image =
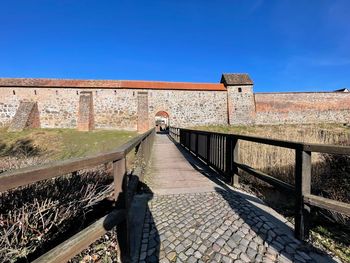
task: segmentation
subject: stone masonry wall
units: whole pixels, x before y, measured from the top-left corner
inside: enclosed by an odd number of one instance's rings
[[[225,91],[197,91],[163,90],[155,91],[153,90],[148,92],[149,94],[149,115],[150,127],[154,126],[154,121],[156,113],[160,111],[168,112],[170,125],[181,127],[188,127],[202,125],[223,125],[227,124],[227,96]]]
[[[276,124],[293,123],[297,124],[302,123],[350,123],[350,93],[334,92],[316,92],[308,93],[304,93],[259,93],[255,94],[256,112],[255,124]]]
[[[139,113],[138,94],[143,92],[147,99],[148,111],[143,114],[148,127],[153,127],[155,123],[155,115],[160,111],[168,112],[170,125],[182,127],[188,127],[202,125],[223,125],[227,124],[236,125],[299,123],[316,123],[327,122],[350,123],[350,93],[333,92],[313,93],[253,93],[253,85],[227,85],[227,90],[186,90],[127,88],[100,88],[24,87],[0,87],[0,126],[8,126],[13,118],[21,101],[30,101],[37,102],[40,119],[41,128],[77,128],[78,124],[79,99],[82,92],[91,92],[93,103],[94,127],[98,129],[115,129],[138,130]]]
[[[253,90],[253,85],[244,85],[242,86],[227,86],[228,105],[229,123],[231,125],[245,125],[254,124],[255,118],[255,106]]]
[[[208,124],[227,124],[227,99],[225,91],[167,90],[116,89],[64,88],[56,88],[10,87],[0,87],[0,126],[8,126],[15,114],[21,100],[25,100],[37,102],[39,111],[41,128],[76,128],[79,106],[80,92],[91,91],[93,98],[95,128],[102,129],[114,129],[137,130],[138,102],[137,98],[138,92],[148,92],[149,118],[149,127],[153,127],[155,116],[158,111],[166,111],[169,115],[171,125],[185,127]]]

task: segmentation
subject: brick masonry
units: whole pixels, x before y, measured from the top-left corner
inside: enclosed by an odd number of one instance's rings
[[[81,92],[80,95],[79,103],[78,118],[77,129],[80,131],[89,131],[94,129],[94,116],[93,97],[92,92]]]
[[[312,93],[253,93],[253,83],[247,74],[224,74],[220,83],[182,83],[131,81],[111,81],[35,79],[0,79],[0,126],[8,126],[15,115],[21,101],[31,101],[37,103],[41,127],[46,128],[77,128],[84,112],[80,110],[81,96],[85,92],[90,92],[91,108],[87,107],[88,111],[87,118],[89,128],[137,130],[141,131],[154,126],[155,116],[160,110],[168,113],[170,125],[185,127],[200,125],[223,125],[227,124],[236,125],[265,124],[300,123],[331,122],[349,123],[350,117],[350,93],[334,92]]]

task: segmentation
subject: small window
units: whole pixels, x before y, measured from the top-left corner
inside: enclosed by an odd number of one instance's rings
[[[242,88],[238,88],[238,92],[241,93],[242,92]]]
[[[56,89],[55,93],[56,91],[56,95],[58,95],[58,91]]]
[[[76,95],[79,95],[79,93],[80,92],[76,91]]]
[[[35,90],[34,89],[34,94],[37,95],[37,91]]]
[[[115,96],[117,93],[117,91],[115,89],[114,92]]]
[[[14,89],[13,91],[13,95],[16,95],[16,93]]]

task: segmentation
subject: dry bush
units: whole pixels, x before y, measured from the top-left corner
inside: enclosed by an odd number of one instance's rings
[[[100,168],[76,174],[69,175],[43,181],[27,186],[8,191],[0,194],[0,257],[3,262],[14,262],[19,259],[24,258],[34,252],[40,254],[46,250],[54,240],[70,232],[79,230],[85,223],[86,214],[92,210],[93,205],[104,199],[112,190],[112,178]]]

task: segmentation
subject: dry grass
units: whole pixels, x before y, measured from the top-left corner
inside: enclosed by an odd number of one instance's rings
[[[21,258],[27,258],[28,255],[39,250],[44,250],[60,236],[70,234],[71,231],[75,231],[81,228],[86,222],[86,215],[92,211],[94,206],[105,198],[112,190],[112,178],[101,169],[95,169],[76,174],[64,176],[53,179],[42,181],[38,183],[8,191],[0,194],[0,258],[5,262],[13,262]]]

